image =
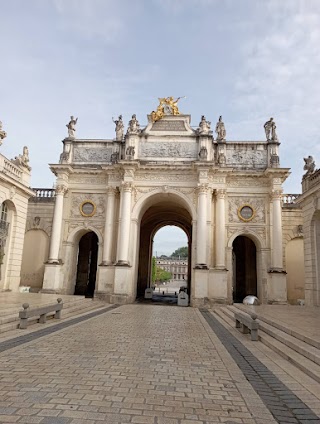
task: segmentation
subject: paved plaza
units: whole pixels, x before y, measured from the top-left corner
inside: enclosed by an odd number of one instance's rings
[[[22,335],[20,341],[14,333],[16,347],[4,344],[0,358],[0,423],[78,424],[87,423],[150,423],[154,424],[233,423],[259,424],[284,423],[320,423],[317,413],[317,397],[304,386],[298,399],[300,387],[297,380],[294,384],[287,374],[278,375],[275,367],[270,371],[263,365],[264,357],[263,348],[258,354],[250,351],[250,343],[241,341],[225,329],[210,313],[193,308],[182,308],[171,306],[133,304],[97,312],[89,319],[66,322],[67,327],[50,325],[46,334],[33,329]],[[253,366],[255,370],[249,369],[248,364]]]

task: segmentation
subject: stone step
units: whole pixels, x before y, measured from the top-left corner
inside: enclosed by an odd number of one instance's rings
[[[277,323],[276,327],[273,322],[268,319],[267,321],[272,324],[269,324],[263,319],[264,317],[258,315],[259,325],[261,330],[295,351],[301,355],[319,365],[320,365],[320,350],[313,346],[292,335],[296,333],[286,329],[287,331],[280,330],[279,327],[285,328]],[[225,314],[232,318],[233,312],[241,309],[234,306],[228,306],[225,310]]]
[[[320,383],[320,354],[319,350],[312,346],[274,327],[259,319],[260,328],[259,329],[259,340],[264,344],[294,365],[316,381]],[[214,308],[213,312],[217,315],[227,324],[233,328],[235,325],[234,312],[240,309],[243,311],[245,310],[234,306]]]
[[[271,319],[266,317],[259,314],[259,311],[257,307],[255,311],[257,315],[259,320],[264,322],[290,335],[295,338],[300,340],[318,349],[320,349],[320,342],[309,337],[296,330],[293,329],[286,326],[282,323]],[[230,305],[227,307],[231,309],[234,308],[239,309],[244,312],[248,312],[248,311],[247,307],[241,304],[233,304],[235,305]]]

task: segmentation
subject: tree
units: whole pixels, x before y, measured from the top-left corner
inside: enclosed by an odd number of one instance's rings
[[[156,259],[153,255],[152,260],[152,282],[153,284],[156,280]]]
[[[182,259],[187,259],[188,257],[188,247],[186,246],[176,249],[171,255],[171,257],[175,257],[176,258],[180,257]]]
[[[157,266],[156,267],[155,281],[162,282],[167,281],[171,279],[172,275],[170,272],[166,271],[163,269]]]

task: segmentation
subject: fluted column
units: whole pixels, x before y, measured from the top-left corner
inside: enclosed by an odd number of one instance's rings
[[[115,201],[115,197],[117,191],[115,187],[107,187],[107,204],[105,222],[104,239],[102,265],[108,265],[112,264],[112,259],[111,261],[113,239],[114,227],[114,221]]]
[[[225,268],[225,198],[226,190],[220,190],[222,189],[216,191],[216,199],[217,197],[216,206],[216,221],[215,225],[216,231],[215,243],[216,259],[215,267],[223,269]]]
[[[207,223],[207,192],[208,188],[207,184],[198,184],[198,207],[197,230],[197,259],[196,268],[207,268]]]
[[[282,190],[274,190],[272,193],[272,200],[273,208],[272,206],[273,211],[272,216],[273,220],[272,239],[272,269],[281,271],[283,268],[283,252],[282,229],[282,213],[281,198]]]
[[[128,182],[123,182],[121,189],[121,206],[120,219],[119,238],[119,242],[117,252],[117,265],[129,265],[128,257],[129,249],[130,226],[131,218],[131,200],[132,184]]]
[[[56,195],[55,202],[53,220],[51,237],[50,242],[50,246],[48,263],[59,263],[59,250],[61,238],[62,221],[63,215],[63,209],[64,195],[68,189],[63,185],[58,185],[55,190]]]

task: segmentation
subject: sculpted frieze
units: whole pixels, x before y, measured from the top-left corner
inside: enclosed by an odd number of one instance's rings
[[[74,178],[73,176],[71,181],[72,183],[91,184],[101,184],[105,185],[106,183],[106,179],[105,177],[89,176],[75,176]]]
[[[187,174],[182,173],[178,174],[174,174],[166,173],[165,171],[162,173],[152,173],[154,172],[146,173],[137,173],[135,176],[135,181],[149,181],[170,182],[175,182],[196,181],[197,177],[189,173]]]
[[[196,143],[178,142],[158,142],[154,143],[148,142],[141,142],[139,148],[140,152],[139,153],[139,157],[157,158],[171,158],[192,159],[196,159],[198,156],[198,147]]]
[[[226,164],[229,166],[239,167],[243,167],[258,168],[267,167],[267,150],[251,150],[247,149],[235,150],[234,149],[230,150],[228,149],[226,153]]]
[[[102,148],[98,148],[90,147],[92,148],[75,146],[73,154],[73,161],[76,162],[92,162],[96,163],[107,162],[107,163],[111,162],[111,160],[112,148],[105,148],[107,147]]]
[[[240,178],[233,178],[228,179],[227,186],[230,187],[250,187],[255,186],[262,187],[266,187],[270,184],[268,179],[264,179],[255,177],[247,177],[243,178],[239,177]]]
[[[253,208],[254,212],[253,217],[247,225],[250,225],[250,223],[265,222],[266,215],[265,208],[265,200],[260,198],[251,197],[229,197],[229,222],[236,222],[238,223],[243,221],[239,217],[238,211],[241,206],[245,205],[249,205]]]

